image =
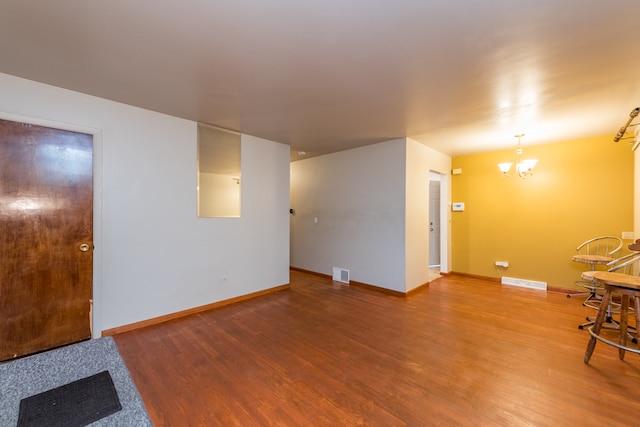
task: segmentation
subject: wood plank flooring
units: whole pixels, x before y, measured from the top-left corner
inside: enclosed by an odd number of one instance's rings
[[[565,294],[502,286],[498,283],[449,275],[436,280],[424,291],[406,299],[335,283],[309,274],[292,271],[290,290],[114,336],[155,426],[580,426],[627,426],[640,424],[640,356],[628,352],[625,361],[619,361],[617,349],[598,342],[589,366],[582,362],[589,335],[576,326],[595,311],[582,306],[580,298],[567,299]]]

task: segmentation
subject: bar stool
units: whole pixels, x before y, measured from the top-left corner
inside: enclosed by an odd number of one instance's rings
[[[573,262],[589,265],[591,273],[597,271],[596,266],[600,265],[604,266],[614,261],[621,250],[623,245],[622,239],[616,236],[599,236],[588,240],[580,244],[577,248],[576,253],[572,258]],[[567,294],[568,297],[583,295],[587,295],[587,298],[583,301],[583,305],[597,309],[599,308],[600,298],[596,291],[601,289],[601,285],[588,278],[581,277],[581,280],[576,281],[576,284],[587,289],[588,292],[573,294]]]
[[[634,251],[606,264],[608,271],[634,275],[638,275],[640,272],[639,268],[640,252]],[[613,317],[614,313],[619,313],[619,304],[609,300],[607,307],[607,311],[604,322],[608,324],[602,327],[609,328],[619,329],[617,321]],[[589,282],[597,289],[603,289],[603,285],[597,282],[594,277],[599,270],[590,270],[582,273],[581,278],[584,282]],[[595,324],[595,317],[588,316],[585,323],[578,325],[579,329],[585,329],[590,326]],[[599,309],[599,307],[594,307],[590,304],[582,304],[592,308]]]
[[[629,351],[640,354],[640,349],[630,347],[627,345],[628,333],[628,319],[630,298],[633,298],[636,316],[636,339],[638,338],[637,334],[640,329],[640,277],[623,273],[609,272],[598,272],[594,274],[594,279],[603,284],[605,290],[595,323],[588,330],[591,337],[586,350],[583,363],[588,364],[596,345],[597,341],[601,341],[607,344],[618,348],[620,360],[624,360],[625,351]],[[614,293],[621,295],[620,320],[620,330],[618,343],[605,338],[600,335],[605,318],[608,304]]]

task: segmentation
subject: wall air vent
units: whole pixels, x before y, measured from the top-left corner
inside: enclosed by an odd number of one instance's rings
[[[543,282],[514,278],[502,276],[501,281],[502,285],[507,285],[516,286],[534,289],[545,290],[547,289],[547,283]]]
[[[343,282],[348,284],[350,281],[350,271],[346,269],[341,268],[333,267],[333,275],[332,279],[335,281]]]

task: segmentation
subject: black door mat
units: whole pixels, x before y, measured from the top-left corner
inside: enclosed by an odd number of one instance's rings
[[[41,426],[54,427],[82,427],[114,413],[122,409],[112,378],[108,371],[103,371],[97,374],[86,377],[48,391],[25,398],[20,401],[20,408],[17,427],[37,427]]]

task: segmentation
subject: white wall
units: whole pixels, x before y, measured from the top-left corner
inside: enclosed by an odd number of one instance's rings
[[[351,280],[402,292],[406,292],[428,282],[429,226],[429,171],[443,174],[442,192],[443,202],[442,222],[449,228],[448,203],[450,199],[449,174],[451,167],[451,158],[411,139],[400,139],[294,162],[291,166],[291,206],[297,214],[291,217],[291,266],[330,275],[334,266],[351,270]],[[449,258],[446,252],[441,255],[445,267]]]
[[[450,196],[449,175],[451,168],[451,158],[420,143],[411,139],[407,139],[406,172],[406,225],[405,229],[406,237],[406,292],[428,282],[429,236],[429,190],[430,172],[436,172],[441,174],[441,221],[445,243],[449,241],[450,211],[447,207]],[[441,263],[444,267],[442,271],[449,271],[448,265],[450,257],[446,254],[449,244],[445,244],[441,254]]]
[[[331,275],[333,267],[350,269],[352,280],[403,292],[405,287],[404,246],[404,228],[405,144],[403,139],[387,142],[293,162],[291,166],[291,206],[297,213],[291,217],[292,225],[291,264],[295,267]],[[318,218],[317,224],[312,220]]]
[[[242,218],[196,218],[196,123],[189,121],[6,75],[0,73],[0,113],[5,118],[20,117],[67,127],[94,130],[97,135],[95,170],[96,202],[95,223],[94,328],[99,331],[274,287],[288,283],[289,225],[289,146],[242,134]]]

